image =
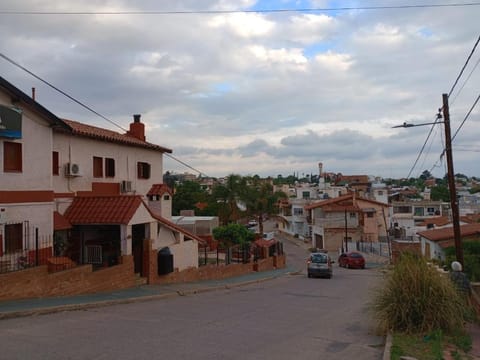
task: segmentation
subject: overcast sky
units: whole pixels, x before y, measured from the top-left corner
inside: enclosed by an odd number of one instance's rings
[[[189,0],[136,1],[104,0],[66,1],[34,0],[1,0],[0,11],[91,12],[98,14],[37,15],[0,13],[0,52],[126,129],[135,113],[140,113],[146,126],[147,141],[173,149],[174,156],[206,175],[219,177],[232,174],[269,176],[318,173],[318,162],[323,162],[324,171],[354,175],[360,174],[398,178],[409,175],[423,145],[424,150],[411,175],[417,177],[426,169],[439,178],[446,173],[445,160],[440,158],[444,144],[443,125],[435,125],[427,142],[431,127],[391,128],[398,124],[432,122],[442,103],[442,93],[449,92],[480,34],[480,6],[422,7],[403,9],[300,11],[284,12],[251,12],[264,9],[294,9],[441,4],[461,4],[462,0],[393,0],[389,1]],[[0,75],[28,94],[36,87],[36,100],[59,117],[71,119],[121,132],[118,128],[83,108],[0,57]],[[480,177],[480,107],[479,103],[455,137],[453,144],[454,172]],[[454,134],[480,93],[480,44],[450,98],[451,129]],[[176,161],[165,158],[164,171],[194,172]],[[97,12],[212,12],[206,13],[104,15]],[[243,10],[247,12],[217,12],[225,10]]]

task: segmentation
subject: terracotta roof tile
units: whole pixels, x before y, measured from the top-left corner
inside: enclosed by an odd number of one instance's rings
[[[156,150],[161,152],[172,153],[172,150],[164,147],[147,142],[126,134],[121,134],[117,132],[85,124],[71,120],[63,119],[63,121],[71,127],[74,135],[82,136],[100,140],[123,144],[131,146],[141,147],[149,149]]]
[[[418,235],[423,237],[431,241],[437,242],[435,241],[449,240],[454,238],[453,227],[446,228],[436,229],[423,231],[418,233]],[[478,234],[480,235],[480,222],[475,224],[468,224],[460,226],[460,230],[461,236],[469,236],[473,235]]]
[[[72,228],[72,226],[68,220],[62,215],[58,212],[56,210],[53,214],[54,216],[54,230],[57,231],[63,230],[67,230]]]
[[[69,220],[71,224],[77,225],[84,224],[128,224],[138,208],[143,203],[140,196],[108,196],[104,197],[76,197],[65,213],[65,217]]]
[[[435,217],[426,219],[420,224],[418,225],[423,226],[427,226],[428,224],[432,224],[438,226],[443,226],[448,224],[452,222],[450,220],[448,217],[444,216],[438,216],[440,217]]]
[[[171,195],[173,195],[173,191],[172,190],[168,185],[164,184],[153,184],[149,191],[148,190],[147,196],[156,195],[162,195],[167,192],[168,193]]]

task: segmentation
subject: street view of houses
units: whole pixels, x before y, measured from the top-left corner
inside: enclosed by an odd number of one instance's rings
[[[470,25],[448,36],[439,30],[444,23],[425,19],[430,11],[468,25],[480,2],[406,3],[340,6],[334,1],[283,1],[278,3],[263,1],[210,1],[207,7],[182,2],[167,10],[112,1],[76,8],[45,0],[48,9],[12,2],[0,6],[0,28],[8,29],[18,19],[24,29],[17,36],[32,55],[26,55],[3,36],[0,65],[0,359],[319,359],[480,359],[480,175],[474,148],[478,143],[476,129],[465,128],[479,118],[478,100],[464,99],[467,91],[479,92],[476,80],[480,37]],[[52,49],[52,60],[38,67],[53,80],[73,79],[70,89],[87,88],[84,102],[21,64],[37,54],[30,43],[39,29],[38,42]],[[460,72],[448,93],[437,88],[420,93],[440,77],[421,75],[431,68]],[[445,48],[454,49],[455,66],[437,63]],[[418,59],[419,71],[401,65],[410,61],[423,47],[425,54]],[[430,126],[428,135],[408,128]],[[126,126],[112,119],[123,118],[129,112]],[[83,109],[78,111],[65,104],[71,101]],[[468,111],[458,127],[459,112]],[[462,149],[461,135],[471,142]],[[6,55],[9,48],[21,61]],[[419,93],[409,91],[415,81]],[[100,66],[100,56],[111,62]],[[395,64],[380,59],[395,58]]]

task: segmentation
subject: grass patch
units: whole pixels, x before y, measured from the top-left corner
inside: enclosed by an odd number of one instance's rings
[[[444,351],[448,351],[454,360],[465,360],[470,359],[467,353],[471,348],[472,342],[471,338],[467,333],[458,331],[455,335],[445,335],[439,329],[426,335],[416,334],[409,334],[398,332],[392,333],[391,360],[399,360],[403,356],[408,356],[424,360],[444,360]]]

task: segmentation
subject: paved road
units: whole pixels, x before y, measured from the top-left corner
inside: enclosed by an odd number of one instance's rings
[[[381,359],[383,352],[383,338],[372,334],[369,318],[365,304],[369,298],[369,290],[380,280],[376,270],[353,270],[341,269],[335,266],[333,279],[308,279],[305,274],[287,275],[277,279],[252,285],[193,295],[79,311],[13,319],[0,321],[0,358],[11,359],[259,359]],[[303,248],[285,242],[289,265],[298,270],[304,270],[306,253]]]

